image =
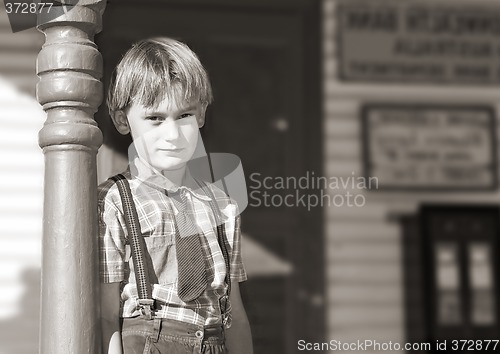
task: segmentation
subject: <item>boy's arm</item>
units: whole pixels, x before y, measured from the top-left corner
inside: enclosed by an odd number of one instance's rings
[[[253,354],[253,349],[251,333],[249,322],[242,301],[238,282],[234,281],[231,284],[231,290],[230,299],[232,311],[232,323],[230,328],[226,330],[226,344],[229,354]]]
[[[102,337],[102,354],[123,354],[122,345],[119,313],[120,305],[120,283],[101,283],[101,315]]]

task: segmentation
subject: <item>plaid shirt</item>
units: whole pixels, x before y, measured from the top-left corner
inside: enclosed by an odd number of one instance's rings
[[[157,277],[152,280],[152,294],[157,303],[161,305],[154,316],[172,319],[198,325],[222,324],[220,299],[227,291],[225,262],[217,240],[214,216],[209,204],[210,197],[184,186],[179,188],[185,194],[195,214],[195,219],[201,238],[202,250],[205,257],[206,270],[209,285],[199,298],[188,303],[183,302],[177,295],[177,262],[175,254],[175,221],[171,211],[178,213],[174,205],[165,192],[166,185],[162,180],[167,180],[160,175],[144,179],[132,175],[129,170],[123,174],[129,181],[141,228],[152,262],[153,273]],[[108,180],[99,187],[98,194],[100,273],[100,278],[103,283],[121,282],[121,297],[120,316],[125,317],[133,317],[139,315],[137,307],[138,295],[130,249],[127,239],[127,233],[119,191],[113,181]],[[236,206],[226,194],[216,187],[209,185],[223,216],[229,245],[231,280],[240,282],[246,280],[246,273],[241,259],[240,246],[241,235],[240,228],[240,217]],[[226,326],[230,326],[230,318]]]

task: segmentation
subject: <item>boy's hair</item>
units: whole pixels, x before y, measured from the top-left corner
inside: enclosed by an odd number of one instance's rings
[[[138,41],[126,52],[113,73],[108,92],[107,101],[108,108],[110,112],[127,109],[133,101],[147,107],[156,108],[165,98],[170,102],[191,102],[198,101],[207,106],[213,99],[211,86],[207,73],[196,54],[185,44],[173,39],[164,37],[159,37]]]

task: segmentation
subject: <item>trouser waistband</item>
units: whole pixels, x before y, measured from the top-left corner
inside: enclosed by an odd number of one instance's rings
[[[123,331],[136,331],[140,330],[150,332],[152,338],[157,340],[161,336],[167,336],[185,340],[194,339],[206,341],[224,341],[224,328],[221,324],[217,325],[201,326],[171,319],[157,318],[150,320],[147,319],[142,316],[123,319],[122,327]]]

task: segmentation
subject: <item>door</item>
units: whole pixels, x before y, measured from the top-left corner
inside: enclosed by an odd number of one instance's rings
[[[500,211],[498,207],[478,206],[461,207],[455,206],[426,206],[422,212],[422,227],[424,234],[424,249],[427,284],[425,294],[428,332],[431,343],[447,342],[446,346],[438,347],[438,352],[464,352],[472,350],[483,352],[497,352],[500,348],[499,302],[498,304],[499,284],[498,238],[500,230],[499,223]]]
[[[281,178],[304,176],[307,171],[321,174],[321,127],[319,89],[319,50],[318,1],[239,1],[237,5],[226,0],[214,1],[128,1],[110,2],[104,16],[104,32],[96,39],[105,61],[105,83],[109,82],[112,69],[123,53],[134,41],[153,36],[163,35],[183,40],[196,52],[207,69],[213,85],[215,101],[208,109],[206,124],[201,131],[208,151],[233,153],[239,156],[242,162],[249,194],[249,205],[242,215],[242,231],[245,238],[252,241],[267,255],[289,266],[290,271],[272,269],[250,272],[254,268],[251,262],[258,262],[259,255],[250,254],[244,261],[249,271],[249,279],[243,286],[243,295],[252,328],[256,353],[296,353],[298,340],[321,341],[324,330],[323,291],[322,222],[321,209],[308,210],[300,205],[287,206],[282,202],[285,195],[294,191],[277,188],[274,183]],[[105,135],[105,142],[120,151],[126,151],[129,141],[115,134],[105,113],[103,109],[97,117]]]

